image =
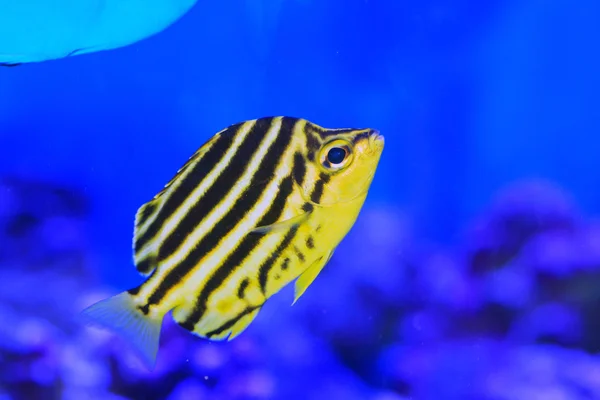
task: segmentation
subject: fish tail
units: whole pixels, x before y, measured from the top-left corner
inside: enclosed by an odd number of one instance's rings
[[[125,339],[130,342],[143,359],[149,369],[153,369],[155,365],[159,344],[160,334],[164,314],[154,316],[142,313],[134,303],[132,295],[126,291],[93,304],[82,311],[81,316],[84,322],[93,325],[99,325],[109,329],[119,334]]]

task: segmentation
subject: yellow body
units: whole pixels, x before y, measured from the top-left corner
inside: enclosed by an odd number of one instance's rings
[[[326,129],[301,119],[278,117],[250,121],[230,127],[216,135],[199,150],[157,196],[138,210],[134,242],[135,260],[139,271],[149,277],[141,286],[91,306],[86,313],[93,320],[119,330],[135,343],[150,364],[154,362],[162,319],[169,310],[180,325],[200,336],[212,339],[235,338],[250,324],[268,298],[296,278],[296,301],[330,259],[336,247],[352,227],[365,200],[384,146],[383,137],[371,129]],[[204,169],[206,174],[195,177],[200,168],[223,142],[228,146],[216,164]],[[105,316],[120,314],[132,321],[124,328],[117,326]],[[233,170],[241,173],[230,180],[220,179]],[[214,188],[222,189],[222,195],[214,196]],[[178,195],[183,200],[174,203]]]

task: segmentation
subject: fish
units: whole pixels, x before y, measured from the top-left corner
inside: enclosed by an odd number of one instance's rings
[[[384,137],[375,129],[327,129],[300,118],[281,116],[260,118],[234,124],[217,133],[198,149],[156,195],[137,210],[132,241],[133,259],[137,271],[147,279],[138,286],[102,300],[84,309],[81,314],[86,323],[112,330],[131,344],[147,367],[153,368],[157,357],[161,327],[165,315],[170,312],[176,323],[196,336],[210,340],[231,340],[240,335],[252,322],[268,299],[295,280],[293,305],[302,296],[331,258],[338,245],[354,225],[368,193],[384,147]]]
[[[0,0],[0,66],[14,67],[27,63],[42,62],[128,46],[159,33],[169,27],[184,15],[196,4],[197,0],[57,0]]]

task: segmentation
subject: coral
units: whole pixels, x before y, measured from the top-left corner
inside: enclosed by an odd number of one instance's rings
[[[94,256],[86,237],[89,211],[85,197],[74,191],[47,183],[5,178],[0,181],[0,279],[3,283],[0,298],[0,399],[258,399],[327,399],[331,398],[381,400],[424,399],[584,399],[600,397],[600,363],[593,354],[600,349],[597,335],[600,253],[600,222],[584,218],[564,192],[546,182],[526,182],[509,187],[465,230],[464,240],[453,249],[422,244],[413,235],[412,220],[394,207],[366,208],[321,275],[292,308],[293,288],[288,287],[269,301],[245,333],[231,342],[210,342],[191,335],[166,317],[163,329],[156,369],[148,372],[129,345],[120,338],[104,330],[79,325],[73,317],[80,309],[115,292],[96,284],[90,261]]]

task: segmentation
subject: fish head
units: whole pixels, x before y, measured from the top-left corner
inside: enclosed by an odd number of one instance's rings
[[[312,167],[319,172],[313,175],[322,180],[323,192],[318,204],[322,206],[331,206],[358,201],[362,204],[367,194],[376,171],[384,146],[384,137],[375,129],[321,129],[314,129],[318,134],[320,140],[312,142],[316,149],[308,149],[314,153],[307,158],[313,163]]]

